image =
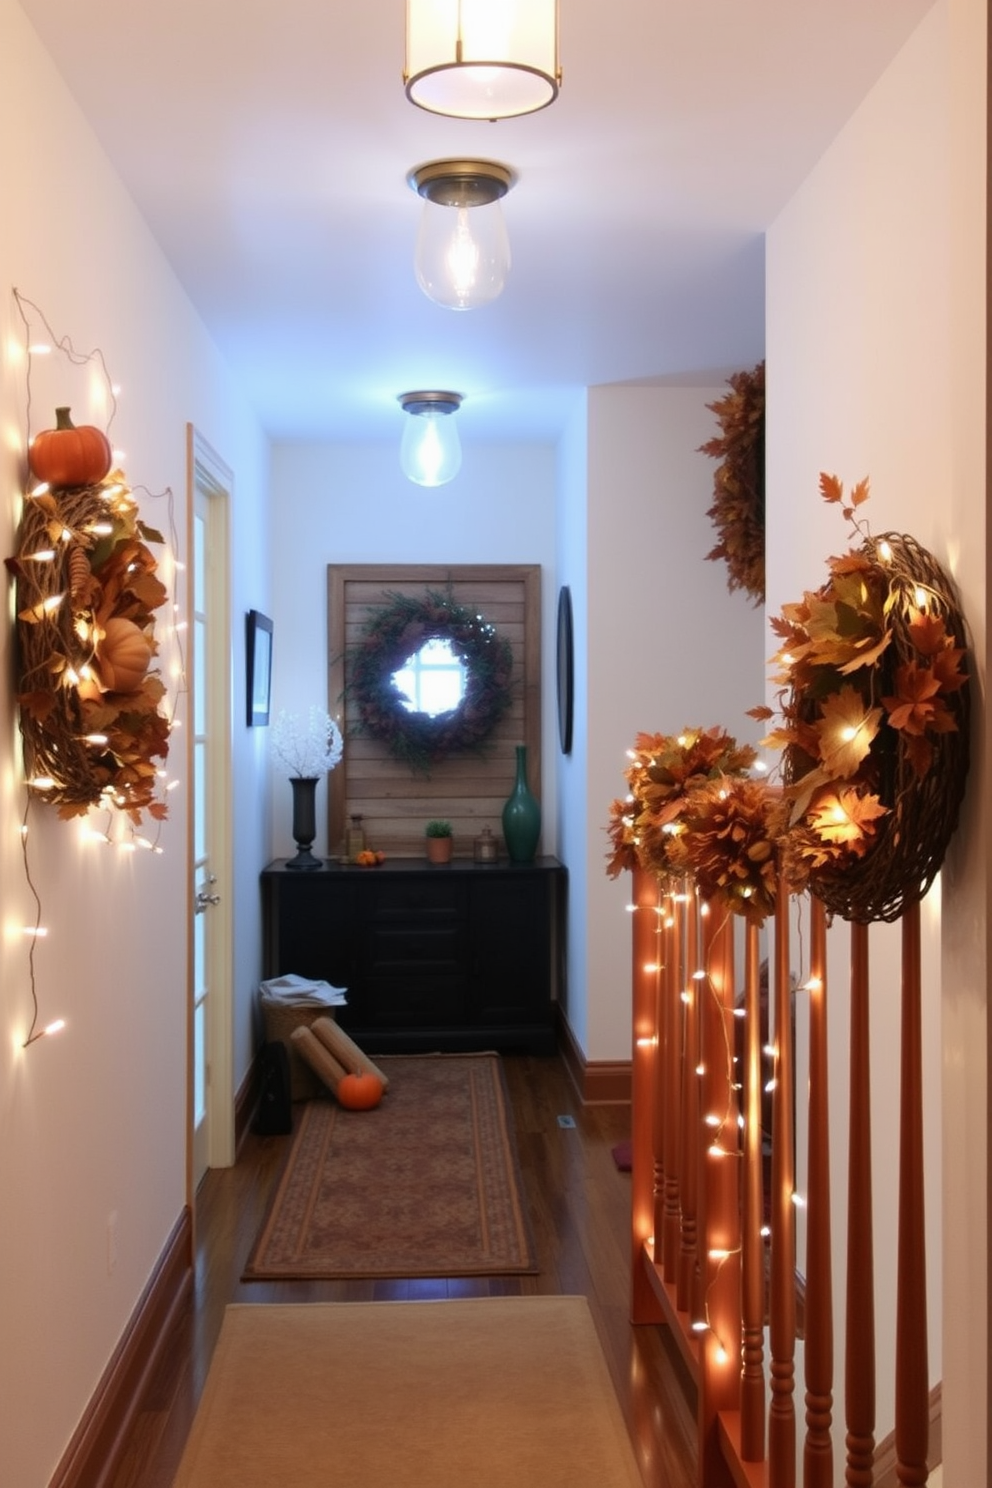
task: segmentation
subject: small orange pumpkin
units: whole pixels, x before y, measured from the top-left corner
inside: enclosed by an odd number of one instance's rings
[[[383,1093],[383,1084],[377,1076],[367,1071],[359,1071],[346,1074],[338,1083],[335,1093],[340,1104],[347,1109],[357,1111],[373,1109],[381,1101]]]
[[[39,432],[28,449],[28,461],[34,475],[54,488],[84,486],[98,484],[109,472],[112,462],[112,450],[106,435],[94,425],[75,427],[71,420],[69,407],[56,408],[56,428]]]
[[[127,693],[137,691],[142,685],[151,660],[152,653],[148,640],[142,631],[134,622],[122,617],[113,617],[106,622],[104,635],[97,649],[97,661],[102,685],[107,691]]]

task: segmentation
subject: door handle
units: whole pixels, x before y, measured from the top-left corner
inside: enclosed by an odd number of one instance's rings
[[[206,880],[207,887],[201,887],[197,892],[194,904],[194,910],[196,914],[203,913],[209,907],[220,903],[220,894],[208,893],[208,887],[216,883],[216,875],[210,875]]]

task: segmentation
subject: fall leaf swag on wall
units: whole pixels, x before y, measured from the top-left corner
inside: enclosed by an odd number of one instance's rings
[[[765,368],[763,360],[751,372],[741,371],[728,378],[729,394],[706,406],[717,415],[721,433],[701,446],[700,451],[720,461],[714,475],[714,502],[707,510],[720,539],[705,557],[712,561],[723,560],[728,568],[728,589],[743,589],[758,606],[765,598]]]

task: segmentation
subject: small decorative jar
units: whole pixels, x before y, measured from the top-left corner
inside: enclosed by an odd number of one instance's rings
[[[498,856],[498,842],[487,825],[480,835],[474,838],[474,862],[479,863],[496,863]]]

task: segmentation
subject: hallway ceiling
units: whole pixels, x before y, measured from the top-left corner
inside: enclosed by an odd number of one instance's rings
[[[763,232],[922,17],[933,0],[612,0],[561,0],[562,89],[558,101],[539,114],[493,124],[438,118],[413,107],[402,90],[405,3],[224,0],[20,0],[218,346],[241,378],[267,432],[276,439],[399,439],[398,394],[412,388],[447,387],[463,393],[462,438],[554,440],[582,386],[618,382],[717,382],[763,355]],[[520,175],[504,206],[514,261],[505,291],[495,303],[470,313],[441,309],[419,291],[411,267],[421,203],[405,182],[408,169],[429,159],[464,155],[502,160]]]

